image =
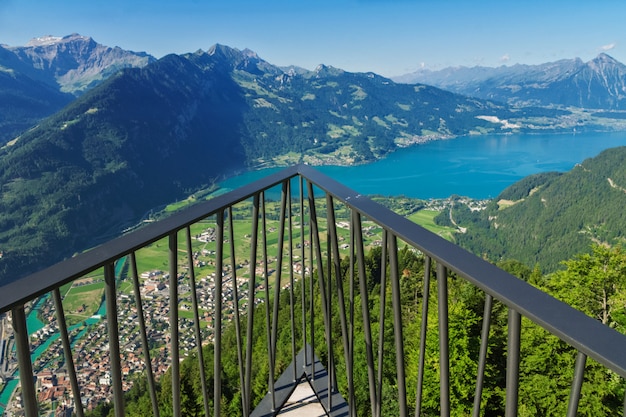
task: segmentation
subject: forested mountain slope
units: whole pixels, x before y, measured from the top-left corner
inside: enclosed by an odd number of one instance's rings
[[[482,212],[470,212],[457,204],[453,212],[453,217],[458,224],[469,229],[466,233],[458,235],[458,243],[476,253],[486,255],[490,260],[516,259],[530,266],[538,262],[543,271],[552,271],[558,268],[560,261],[570,258],[579,253],[588,252],[592,242],[612,245],[622,243],[626,234],[626,167],[626,147],[605,150],[596,157],[588,159],[565,174],[540,174],[526,178],[506,190]],[[438,218],[445,223],[447,212]]]

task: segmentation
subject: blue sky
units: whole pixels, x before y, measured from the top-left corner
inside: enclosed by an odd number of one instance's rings
[[[578,57],[586,61],[604,51],[626,64],[626,2],[622,0],[581,1],[545,0],[508,1],[468,0],[213,0],[81,0],[39,1],[31,0],[0,0],[0,43],[12,46],[24,45],[30,38],[46,35],[64,36],[73,33],[90,36],[100,43],[148,53],[160,57],[168,53],[192,52],[219,43],[240,49],[248,48],[258,53],[260,57],[276,65],[298,65],[312,70],[321,63],[356,72],[372,71],[385,76],[400,75],[415,71],[421,66],[432,69],[454,66],[533,64]]]

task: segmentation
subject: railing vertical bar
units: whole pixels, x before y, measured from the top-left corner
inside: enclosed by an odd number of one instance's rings
[[[508,318],[508,332],[507,355],[506,393],[505,408],[505,417],[513,417],[517,416],[518,408],[519,368],[520,362],[521,315],[521,314],[513,309],[509,309]]]
[[[328,405],[329,409],[332,409],[332,397],[333,389],[336,385],[335,383],[334,360],[334,351],[333,344],[331,339],[332,335],[331,331],[332,327],[332,264],[333,260],[331,254],[330,229],[332,226],[327,223],[326,244],[326,262],[327,268],[326,273],[327,281],[326,279],[327,287],[325,290],[327,293],[327,315],[329,319],[327,334],[329,338],[328,347],[327,367],[329,376],[328,381],[328,387],[327,387],[329,395],[328,400]],[[327,211],[332,209],[327,207]]]
[[[311,242],[315,249],[315,256],[317,265],[318,277],[318,282],[320,290],[321,302],[321,307],[323,315],[328,356],[332,356],[332,345],[330,337],[330,333],[329,304],[327,299],[324,272],[325,274],[322,258],[321,245],[319,231],[318,219],[316,209],[314,192],[312,183],[308,181],[308,194],[310,214],[310,224],[312,232],[312,236],[313,240]],[[329,368],[328,372],[331,372]]]
[[[65,360],[66,365],[74,399],[75,407],[76,407],[74,411],[78,417],[82,417],[84,414],[80,392],[70,342],[60,293],[59,288],[55,288],[52,293],[55,306],[56,313]]]
[[[356,416],[356,400],[354,386],[354,334],[355,312],[355,246],[354,217],[351,213],[355,210],[351,210],[350,219],[350,257],[349,264],[350,270],[349,277],[350,281],[349,286],[349,339],[349,363],[350,373],[349,380],[353,383],[349,390],[349,400],[350,416]]]
[[[574,379],[573,378],[572,385],[568,406],[567,417],[576,417],[581,394],[584,377],[587,355],[579,351],[576,359]]]
[[[485,293],[485,299],[482,330],[481,337],[481,342],[477,375],[476,387],[474,399],[473,413],[472,417],[480,417],[480,413],[485,371],[486,361],[488,350],[489,334],[490,330],[493,301],[493,297],[489,294]]]
[[[178,312],[178,281],[177,232],[173,231],[169,236],[168,240],[169,258],[169,291],[170,303],[169,308],[170,339],[170,347],[172,358],[171,368],[172,382],[172,398],[173,416],[178,417],[181,415],[181,395],[180,372],[179,349]]]
[[[12,309],[12,323],[18,359],[18,365],[22,395],[24,406],[26,417],[35,417],[39,415],[38,405],[36,395],[34,377],[30,353],[30,346],[24,306],[20,305]]]
[[[398,391],[399,413],[400,417],[408,417],[405,367],[404,356],[404,344],[400,290],[398,252],[397,237],[393,234],[389,242],[390,246],[389,253],[390,276],[392,291],[392,303],[394,318],[394,331],[397,375]]]
[[[113,263],[108,263],[104,266],[105,286],[105,293],[107,312],[107,322],[109,341],[109,347],[111,370],[111,374],[114,404],[116,417],[124,417],[124,402],[122,386],[122,379],[119,340],[119,330],[117,312],[115,272]]]
[[[253,198],[252,218],[250,266],[250,275],[248,287],[248,316],[246,332],[246,354],[245,398],[243,402],[247,408],[244,411],[244,416],[250,415],[251,409],[251,385],[252,351],[252,335],[254,320],[255,289],[256,277],[256,263],[258,239],[259,197],[258,192]]]
[[[214,300],[215,306],[214,339],[214,416],[218,417],[221,416],[222,379],[221,375],[222,363],[222,320],[223,310],[222,306],[223,292],[223,273],[224,269],[223,265],[224,255],[223,245],[224,239],[224,209],[220,209],[217,214],[216,224],[217,228],[216,247],[216,262],[215,295]]]
[[[431,267],[431,258],[426,256],[424,263],[424,278],[423,285],[422,308],[422,317],[420,329],[420,343],[419,354],[418,375],[416,393],[416,400],[415,417],[419,417],[421,413],[424,373],[426,349],[426,341],[429,309],[430,289]]]
[[[293,207],[291,185],[291,179],[287,181],[288,217],[288,242],[289,254],[288,258],[289,278],[290,292],[289,290],[290,302],[290,323],[292,355],[292,360],[294,364],[293,369],[293,380],[297,380],[297,373],[298,369],[296,361],[296,343],[295,336],[296,338],[295,319],[295,302],[294,289],[295,283],[293,263],[294,256],[293,251]]]
[[[450,415],[450,372],[449,349],[448,293],[448,284],[447,269],[443,263],[437,262],[437,269],[438,293],[438,309],[440,364],[440,411],[442,417],[446,417]]]
[[[240,316],[239,298],[237,276],[237,263],[235,255],[235,242],[234,230],[232,206],[228,206],[229,233],[230,253],[231,264],[233,298],[234,308],[234,317],[237,346],[237,353],[240,382],[240,388],[243,413],[244,417],[247,417],[248,409],[246,402],[245,403],[246,398],[244,394],[245,387],[244,368],[242,349],[242,342]]]
[[[310,332],[311,348],[312,348],[310,360],[311,367],[309,372],[313,379],[315,379],[315,361],[314,357],[315,345],[315,315],[314,292],[314,263],[315,261],[313,253],[313,241],[312,212],[309,206],[309,226],[308,230],[309,234],[309,269],[310,273],[309,288],[310,306],[309,304],[310,314]]]
[[[191,297],[194,320],[194,330],[198,354],[198,363],[201,382],[201,386],[203,399],[203,403],[206,417],[209,417],[210,413],[208,389],[206,381],[206,375],[204,363],[204,357],[202,349],[202,340],[200,326],[199,307],[198,307],[195,272],[193,257],[193,250],[191,238],[191,230],[188,225],[186,229],[187,235],[186,244],[187,242],[188,263],[191,293]]]
[[[302,334],[304,354],[304,362],[303,367],[307,365],[308,360],[307,337],[306,308],[307,308],[306,301],[306,261],[305,257],[306,253],[305,248],[305,230],[304,225],[305,221],[304,208],[304,192],[303,177],[299,175],[299,203],[300,215],[299,219],[300,223],[300,245],[301,252],[300,256],[301,274],[301,287],[302,309]]]
[[[377,374],[377,386],[378,392],[377,397],[376,412],[375,416],[380,417],[382,410],[381,397],[382,399],[383,371],[384,343],[386,299],[386,295],[387,277],[386,273],[387,259],[387,245],[388,233],[386,229],[383,232],[381,257],[380,262],[380,291],[379,330]]]
[[[156,387],[152,365],[149,345],[142,302],[139,281],[135,252],[131,252],[130,257],[130,263],[133,282],[133,287],[138,318],[142,343],[142,348],[144,355],[144,360],[146,364],[146,375],[153,413],[153,416],[159,417],[160,413],[158,403],[156,392]]]
[[[274,284],[274,297],[272,321],[272,330],[271,347],[273,354],[273,359],[275,364],[276,358],[277,340],[279,323],[278,322],[279,305],[281,288],[283,259],[285,233],[286,219],[286,211],[288,187],[288,180],[282,183],[281,202],[279,220],[277,247],[276,276]]]
[[[372,349],[372,338],[370,322],[369,306],[369,302],[365,264],[365,259],[362,230],[361,219],[360,213],[353,211],[354,218],[357,255],[357,260],[359,276],[359,282],[361,301],[364,335],[368,375],[369,391],[372,416],[376,415],[377,394],[376,385],[373,354]]]
[[[266,205],[265,195],[264,191],[261,191],[261,220],[262,224],[261,228],[262,232],[262,255],[264,282],[264,287],[265,298],[264,305],[265,309],[266,325],[267,350],[269,370],[268,377],[268,388],[272,401],[272,410],[276,410],[276,402],[274,384],[275,379],[274,368],[275,364],[274,357],[274,353],[272,345],[272,330],[270,314],[270,301],[269,278],[268,252],[267,247],[267,236],[268,230],[267,226]]]
[[[343,280],[341,268],[341,258],[339,252],[339,247],[335,213],[334,209],[328,209],[327,214],[330,236],[330,241],[337,288],[337,292],[338,306],[344,354],[346,365],[346,373],[349,393],[353,394],[354,389],[352,369],[352,364],[350,360],[350,351],[348,329],[344,293]],[[331,195],[327,193],[327,207],[334,208],[334,201]]]

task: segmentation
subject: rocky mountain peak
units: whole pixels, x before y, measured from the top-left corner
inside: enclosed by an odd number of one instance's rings
[[[595,58],[587,63],[587,66],[592,70],[599,73],[611,73],[622,74],[626,76],[626,66],[612,57],[604,53],[601,53]]]
[[[337,76],[342,75],[345,71],[342,70],[329,65],[321,64],[315,68],[314,72],[318,77],[321,76]]]
[[[238,49],[217,43],[216,43],[207,50],[207,54],[211,56],[219,56],[227,58],[231,58],[235,56],[240,56],[243,54]]]
[[[94,42],[92,38],[90,37],[83,36],[77,33],[73,33],[73,34],[61,37],[50,35],[43,36],[34,38],[29,41],[24,47],[43,47],[61,44],[75,42],[81,42],[85,43]]]
[[[420,83],[432,85],[457,93],[485,99],[490,99],[520,106],[538,105],[543,106],[572,106],[586,108],[614,110],[626,110],[626,66],[607,54],[602,53],[592,60],[584,62],[579,58],[567,59],[536,65],[523,65],[519,64],[494,68],[485,67],[465,68],[448,68],[431,72],[418,72],[393,79],[399,82]]]
[[[260,59],[257,53],[251,50],[246,48],[242,52],[243,55],[249,58]]]
[[[207,50],[207,54],[213,57],[222,64],[226,65],[230,68],[245,71],[251,74],[260,75],[264,74],[279,75],[283,73],[282,70],[259,57],[257,53],[249,49],[242,50],[219,44],[215,44]]]
[[[142,67],[156,60],[148,54],[126,51],[118,47],[112,48],[98,43],[90,37],[75,33],[64,37],[48,35],[35,38],[28,42],[26,46],[11,47],[7,48],[14,55],[10,57],[0,57],[0,63],[12,61],[12,67],[19,60],[20,71],[29,77],[78,96],[121,68],[128,67]]]
[[[605,53],[600,53],[597,57],[592,60],[591,62],[601,63],[620,64],[619,61],[618,61],[609,55]]]
[[[58,42],[63,38],[50,35],[46,35],[48,36],[37,37],[30,40],[26,45],[27,47],[31,47],[46,46],[58,43]]]

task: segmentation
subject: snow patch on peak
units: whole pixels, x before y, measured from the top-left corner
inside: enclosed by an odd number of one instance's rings
[[[29,41],[26,45],[26,47],[42,47],[71,42],[76,41],[82,41],[89,42],[93,40],[89,37],[85,36],[75,33],[61,37],[50,35],[43,36],[34,38]]]
[[[60,42],[62,39],[62,37],[58,37],[50,35],[45,35],[47,36],[37,37],[32,39],[28,42],[26,46],[34,47],[39,46],[46,46],[54,44]]]

